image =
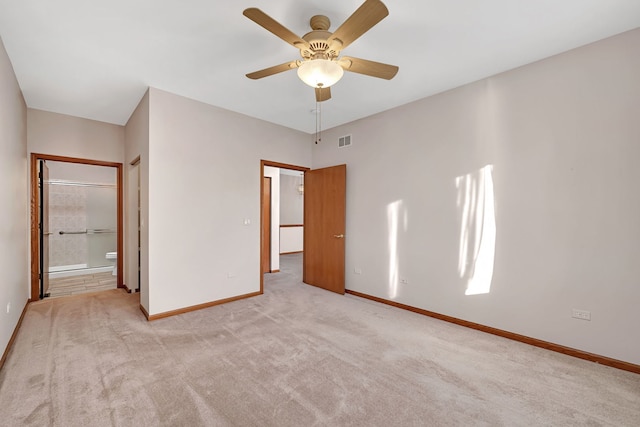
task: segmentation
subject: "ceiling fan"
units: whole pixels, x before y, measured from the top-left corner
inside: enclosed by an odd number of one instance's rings
[[[374,77],[391,80],[399,70],[397,66],[346,56],[339,57],[341,51],[386,17],[389,13],[385,5],[379,0],[366,0],[334,33],[329,32],[330,20],[324,15],[315,15],[309,20],[312,31],[300,37],[257,8],[247,8],[242,14],[299,50],[303,60],[295,60],[251,73],[245,75],[251,79],[258,79],[297,68],[299,77],[307,84],[315,88],[316,102],[322,102],[331,98],[330,87],[342,77],[344,70]]]

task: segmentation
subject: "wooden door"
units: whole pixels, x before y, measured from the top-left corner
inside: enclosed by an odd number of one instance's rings
[[[40,167],[39,183],[40,193],[40,221],[39,225],[40,237],[40,297],[41,299],[48,295],[49,283],[49,238],[50,234],[49,227],[49,170],[44,160],[40,160]]]
[[[304,208],[304,229],[303,282],[341,294],[345,294],[345,230],[346,208],[346,164],[305,172],[304,183],[305,187]]]
[[[262,251],[261,249],[262,256],[261,265],[262,273],[269,273],[271,270],[271,177],[263,177],[262,208],[262,222],[261,226],[262,234]]]

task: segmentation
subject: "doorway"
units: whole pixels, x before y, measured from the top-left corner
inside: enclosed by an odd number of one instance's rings
[[[261,160],[260,203],[260,223],[263,227],[265,219],[263,201],[265,168],[287,169],[304,172],[304,183],[301,188],[305,193],[303,209],[303,227],[302,271],[304,283],[342,294],[345,294],[345,265],[344,261],[345,251],[346,199],[346,164],[312,170],[308,168]],[[260,286],[260,293],[264,293],[264,276],[261,263]],[[263,233],[261,232],[261,259],[262,261]],[[278,246],[277,250],[278,256],[281,250]]]
[[[281,182],[286,185],[288,181],[295,182],[295,194],[290,187],[292,199],[297,199],[300,204],[300,218],[294,221],[300,233],[300,240],[303,226],[302,211],[302,194],[297,191],[302,183],[302,175],[310,168],[262,160],[260,167],[261,185],[260,189],[261,199],[260,217],[261,237],[260,247],[261,251],[260,293],[264,292],[264,273],[276,273],[280,272],[279,259],[281,252],[281,238],[282,230],[286,230],[285,234],[296,230],[292,227],[286,227],[294,224],[286,218],[282,218],[286,223],[281,223],[281,201],[287,202],[289,194],[281,194]],[[265,192],[270,191],[270,196],[267,200]],[[298,248],[295,252],[302,251],[302,245]],[[266,207],[267,203],[272,203],[273,207]],[[287,249],[287,252],[294,252],[293,249]],[[269,269],[264,268],[268,261]],[[271,187],[269,191],[267,185]],[[282,176],[286,177],[281,180]]]
[[[50,262],[54,260],[53,274],[77,276],[85,272],[95,275],[103,275],[110,280],[115,281],[115,287],[124,288],[122,277],[122,257],[117,255],[123,253],[122,240],[122,164],[118,163],[32,153],[31,158],[31,296],[30,300],[35,301],[45,297],[47,292],[47,282],[52,274]],[[109,173],[113,176],[113,183],[85,182],[75,179],[46,179],[46,163],[68,173],[74,165],[81,169],[99,166],[102,172]],[[80,199],[85,203],[84,209],[93,212],[92,215],[83,214],[69,220],[57,219],[57,227],[48,230],[50,223],[45,214],[49,205],[46,200],[54,191],[58,202],[67,201],[77,204]],[[66,259],[52,260],[49,254],[49,247],[55,243],[58,247],[69,246],[70,257],[86,256],[86,261],[70,261]],[[114,215],[108,220],[102,217],[107,211],[112,211]],[[70,209],[77,211],[81,208],[72,206]]]

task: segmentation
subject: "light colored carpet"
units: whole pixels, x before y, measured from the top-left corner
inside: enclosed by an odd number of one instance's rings
[[[300,283],[299,255],[283,257],[282,272],[265,276],[265,295],[147,323],[138,307],[138,296],[118,290],[42,301],[31,305],[0,377],[0,424],[8,426],[202,426],[472,426],[640,426],[640,376],[500,338],[348,295],[340,296]]]

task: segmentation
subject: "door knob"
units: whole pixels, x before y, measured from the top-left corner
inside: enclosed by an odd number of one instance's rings
[[[339,235],[334,235],[335,238],[340,238],[338,239],[343,238],[344,238],[344,234],[337,234]]]

